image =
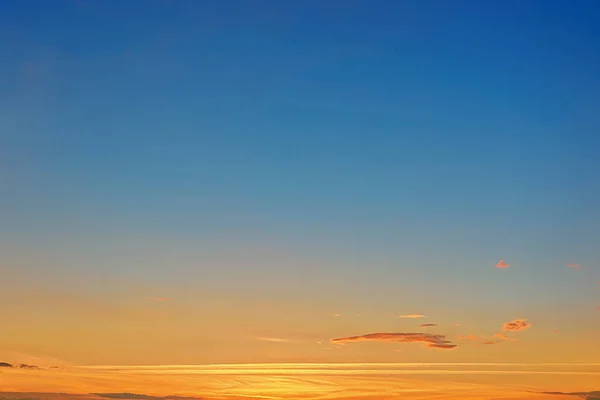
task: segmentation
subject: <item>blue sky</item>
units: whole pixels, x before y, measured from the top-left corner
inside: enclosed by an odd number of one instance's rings
[[[594,1],[298,1],[27,1],[0,4],[0,157],[2,161],[0,213],[4,260],[23,269],[56,268],[84,275],[105,273],[187,283],[191,259],[204,260],[197,250],[232,252],[257,247],[287,254],[297,261],[250,261],[244,255],[232,270],[257,267],[290,272],[312,259],[318,266],[305,279],[348,277],[343,283],[366,298],[377,289],[403,283],[407,275],[425,287],[459,296],[467,289],[494,303],[508,296],[521,306],[533,293],[539,298],[527,304],[540,309],[561,294],[588,302],[595,298],[591,290],[573,289],[593,277],[572,277],[564,266],[572,261],[596,268],[600,259],[596,238],[600,237],[599,185],[600,31],[596,24],[600,6]],[[508,278],[490,278],[490,269],[501,257],[518,269]],[[275,278],[255,281],[258,286],[273,287]],[[219,274],[214,268],[197,266],[206,275]]]

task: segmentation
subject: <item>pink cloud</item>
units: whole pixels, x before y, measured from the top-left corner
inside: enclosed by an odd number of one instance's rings
[[[500,260],[496,265],[495,267],[499,269],[505,269],[511,266],[511,264],[508,264],[503,261],[505,260]]]
[[[525,319],[517,319],[512,321],[508,322],[503,325],[503,330],[506,331],[516,331],[514,332],[523,331],[528,329],[533,325],[530,323]]]
[[[426,316],[421,314],[409,314],[405,315],[401,315],[397,316],[399,318],[409,319],[426,318]]]
[[[150,297],[150,300],[157,301],[167,301],[168,299],[169,298],[161,297]]]
[[[580,270],[582,265],[578,264],[571,263],[567,265],[568,267],[573,269],[576,270]]]
[[[445,339],[447,338],[443,335],[435,335],[427,333],[374,333],[363,335],[339,338],[330,340],[334,343],[343,344],[350,342],[371,341],[398,343],[425,343],[427,347],[441,349],[451,349],[458,346]]]

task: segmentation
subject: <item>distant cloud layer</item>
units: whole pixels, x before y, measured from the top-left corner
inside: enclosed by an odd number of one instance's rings
[[[166,397],[158,396],[152,396],[140,394],[130,393],[94,393],[95,396],[104,397],[104,398],[113,399],[139,400],[203,400],[195,397],[169,396],[164,396]]]
[[[501,260],[496,264],[496,268],[503,269],[507,268],[511,266],[511,264],[507,264],[507,263],[503,261],[505,260]]]
[[[594,391],[590,392],[541,392],[541,394],[554,395],[559,395],[574,396],[582,398],[588,400],[600,400],[600,391]]]
[[[503,330],[506,331],[516,331],[514,332],[523,331],[528,329],[533,325],[530,323],[525,319],[517,319],[512,321],[508,322],[503,325]]]
[[[330,340],[334,343],[341,344],[350,342],[371,341],[398,343],[425,343],[427,347],[441,349],[451,349],[456,347],[456,345],[447,340],[444,335],[437,335],[426,333],[372,333],[363,335],[339,338]]]
[[[422,318],[426,318],[426,316],[421,314],[408,314],[406,315],[401,315],[397,316],[398,318],[413,319]]]

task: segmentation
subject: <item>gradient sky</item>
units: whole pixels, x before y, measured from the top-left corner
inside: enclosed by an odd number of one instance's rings
[[[193,364],[227,362],[596,362],[600,359],[600,156],[600,28],[600,3],[593,1],[429,1],[375,1],[25,0],[0,3],[0,314],[3,326],[0,351],[8,359],[60,359],[76,364]],[[458,346],[452,350],[428,348],[421,343],[349,343],[335,347],[329,339],[380,333],[439,333]],[[511,334],[516,340],[486,346],[457,336],[493,337],[507,321],[527,318],[532,328]],[[424,314],[426,319],[397,318],[405,314]],[[494,268],[501,258],[510,268]]]

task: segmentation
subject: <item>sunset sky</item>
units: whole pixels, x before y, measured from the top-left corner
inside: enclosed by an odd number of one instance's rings
[[[77,374],[108,374],[97,366],[299,363],[462,363],[587,364],[600,362],[600,2],[556,0],[494,1],[372,0],[21,0],[0,3],[0,361],[75,368],[68,389],[83,390]],[[548,373],[509,382],[557,391],[599,390],[600,369],[561,369],[583,375],[564,380]],[[62,391],[37,371],[10,371],[0,376],[0,390]],[[486,384],[508,384],[507,374],[480,379]]]

